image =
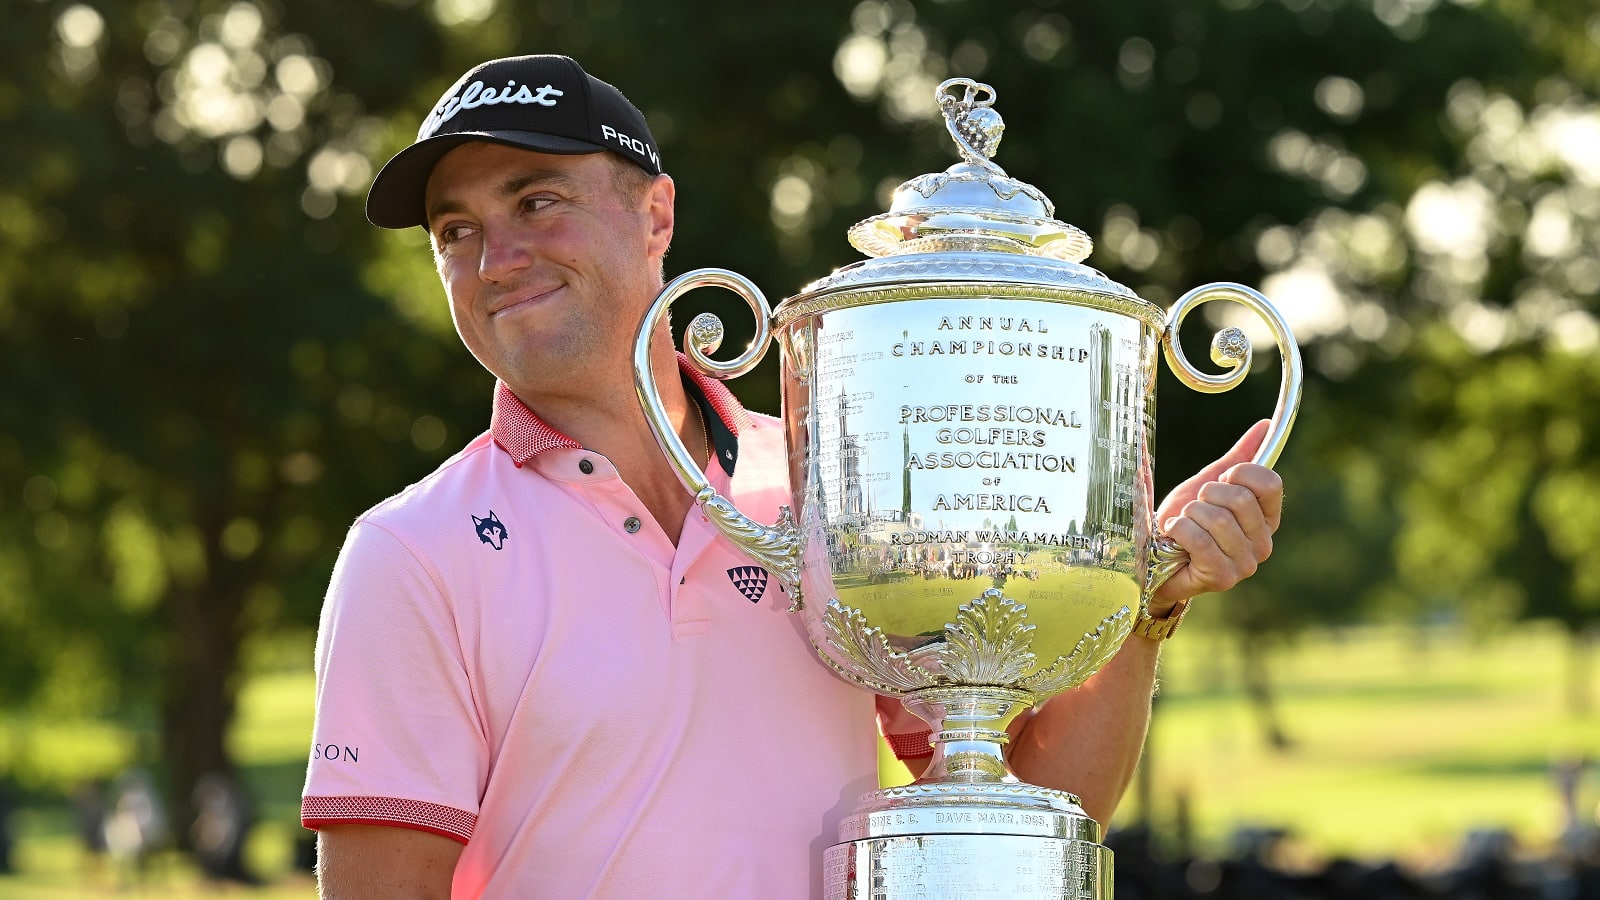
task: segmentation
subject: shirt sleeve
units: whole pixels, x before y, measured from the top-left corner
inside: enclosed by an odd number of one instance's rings
[[[315,660],[317,694],[313,738],[302,802],[302,824],[311,829],[334,823],[385,824],[432,832],[466,843],[471,838],[488,769],[488,752],[452,610],[435,571],[383,525],[364,520],[351,529],[334,571],[320,620]]]
[[[880,730],[897,758],[902,761],[926,758],[932,756],[931,730],[924,720],[907,710],[899,700],[879,695],[875,697]]]

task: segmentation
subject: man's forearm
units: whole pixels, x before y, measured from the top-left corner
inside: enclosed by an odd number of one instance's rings
[[[1017,775],[1028,783],[1069,791],[1079,796],[1088,814],[1106,827],[1133,777],[1148,729],[1160,643],[1138,636],[1130,637],[1113,659],[1083,686],[1052,698],[1032,714],[1013,739],[1009,760]]]

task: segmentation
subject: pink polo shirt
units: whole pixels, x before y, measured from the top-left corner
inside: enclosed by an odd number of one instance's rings
[[[425,479],[363,514],[350,531],[326,598],[316,647],[317,713],[302,809],[306,827],[343,822],[387,824],[436,832],[466,844],[453,878],[454,897],[819,897],[821,850],[836,840],[837,823],[876,782],[873,695],[841,682],[816,659],[779,583],[714,531],[692,507],[675,548],[608,461],[549,428],[500,384],[491,429]],[[782,429],[777,420],[751,415],[717,381],[689,372],[717,414],[717,456],[735,475],[713,465],[710,477],[748,516],[771,523],[789,497]]]

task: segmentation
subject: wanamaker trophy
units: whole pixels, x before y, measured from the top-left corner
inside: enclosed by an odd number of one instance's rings
[[[1241,330],[1217,333],[1210,353],[1223,374],[1203,373],[1184,357],[1177,330],[1189,311],[1211,300],[1230,300],[1257,312],[1275,337],[1284,369],[1276,408],[1255,462],[1271,466],[1279,456],[1299,406],[1301,360],[1286,321],[1267,299],[1248,287],[1220,282],[1191,290],[1166,312],[1082,262],[1093,246],[1084,231],[1054,219],[1054,205],[1035,187],[1011,178],[992,160],[1003,130],[991,86],[951,78],[936,93],[962,162],[900,185],[888,212],[855,224],[848,239],[870,258],[839,269],[771,308],[758,287],[731,271],[701,268],[665,286],[642,323],[634,355],[638,393],[652,428],[683,483],[722,533],[782,580],[821,660],[850,682],[901,701],[933,727],[934,756],[917,782],[867,793],[822,859],[827,899],[970,896],[1104,900],[1112,896],[1112,855],[1075,795],[1020,782],[1001,755],[1008,723],[1024,709],[1085,681],[1118,651],[1156,588],[1187,556],[1154,522],[1151,470],[1157,359],[1163,353],[1183,384],[1208,394],[1231,389],[1249,373],[1253,348]],[[754,368],[776,333],[781,350],[781,393],[793,498],[773,526],[753,522],[716,493],[669,423],[651,374],[648,343],[676,298],[703,285],[721,287],[743,296],[757,320],[753,344],[735,360],[712,360],[722,338],[722,322],[703,313],[687,329],[685,353],[706,374],[731,379]]]

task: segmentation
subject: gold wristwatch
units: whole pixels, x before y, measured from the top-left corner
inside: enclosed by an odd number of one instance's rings
[[[1142,612],[1134,624],[1131,633],[1159,642],[1171,637],[1177,630],[1191,602],[1188,598],[1177,602],[1165,618],[1156,619]]]

